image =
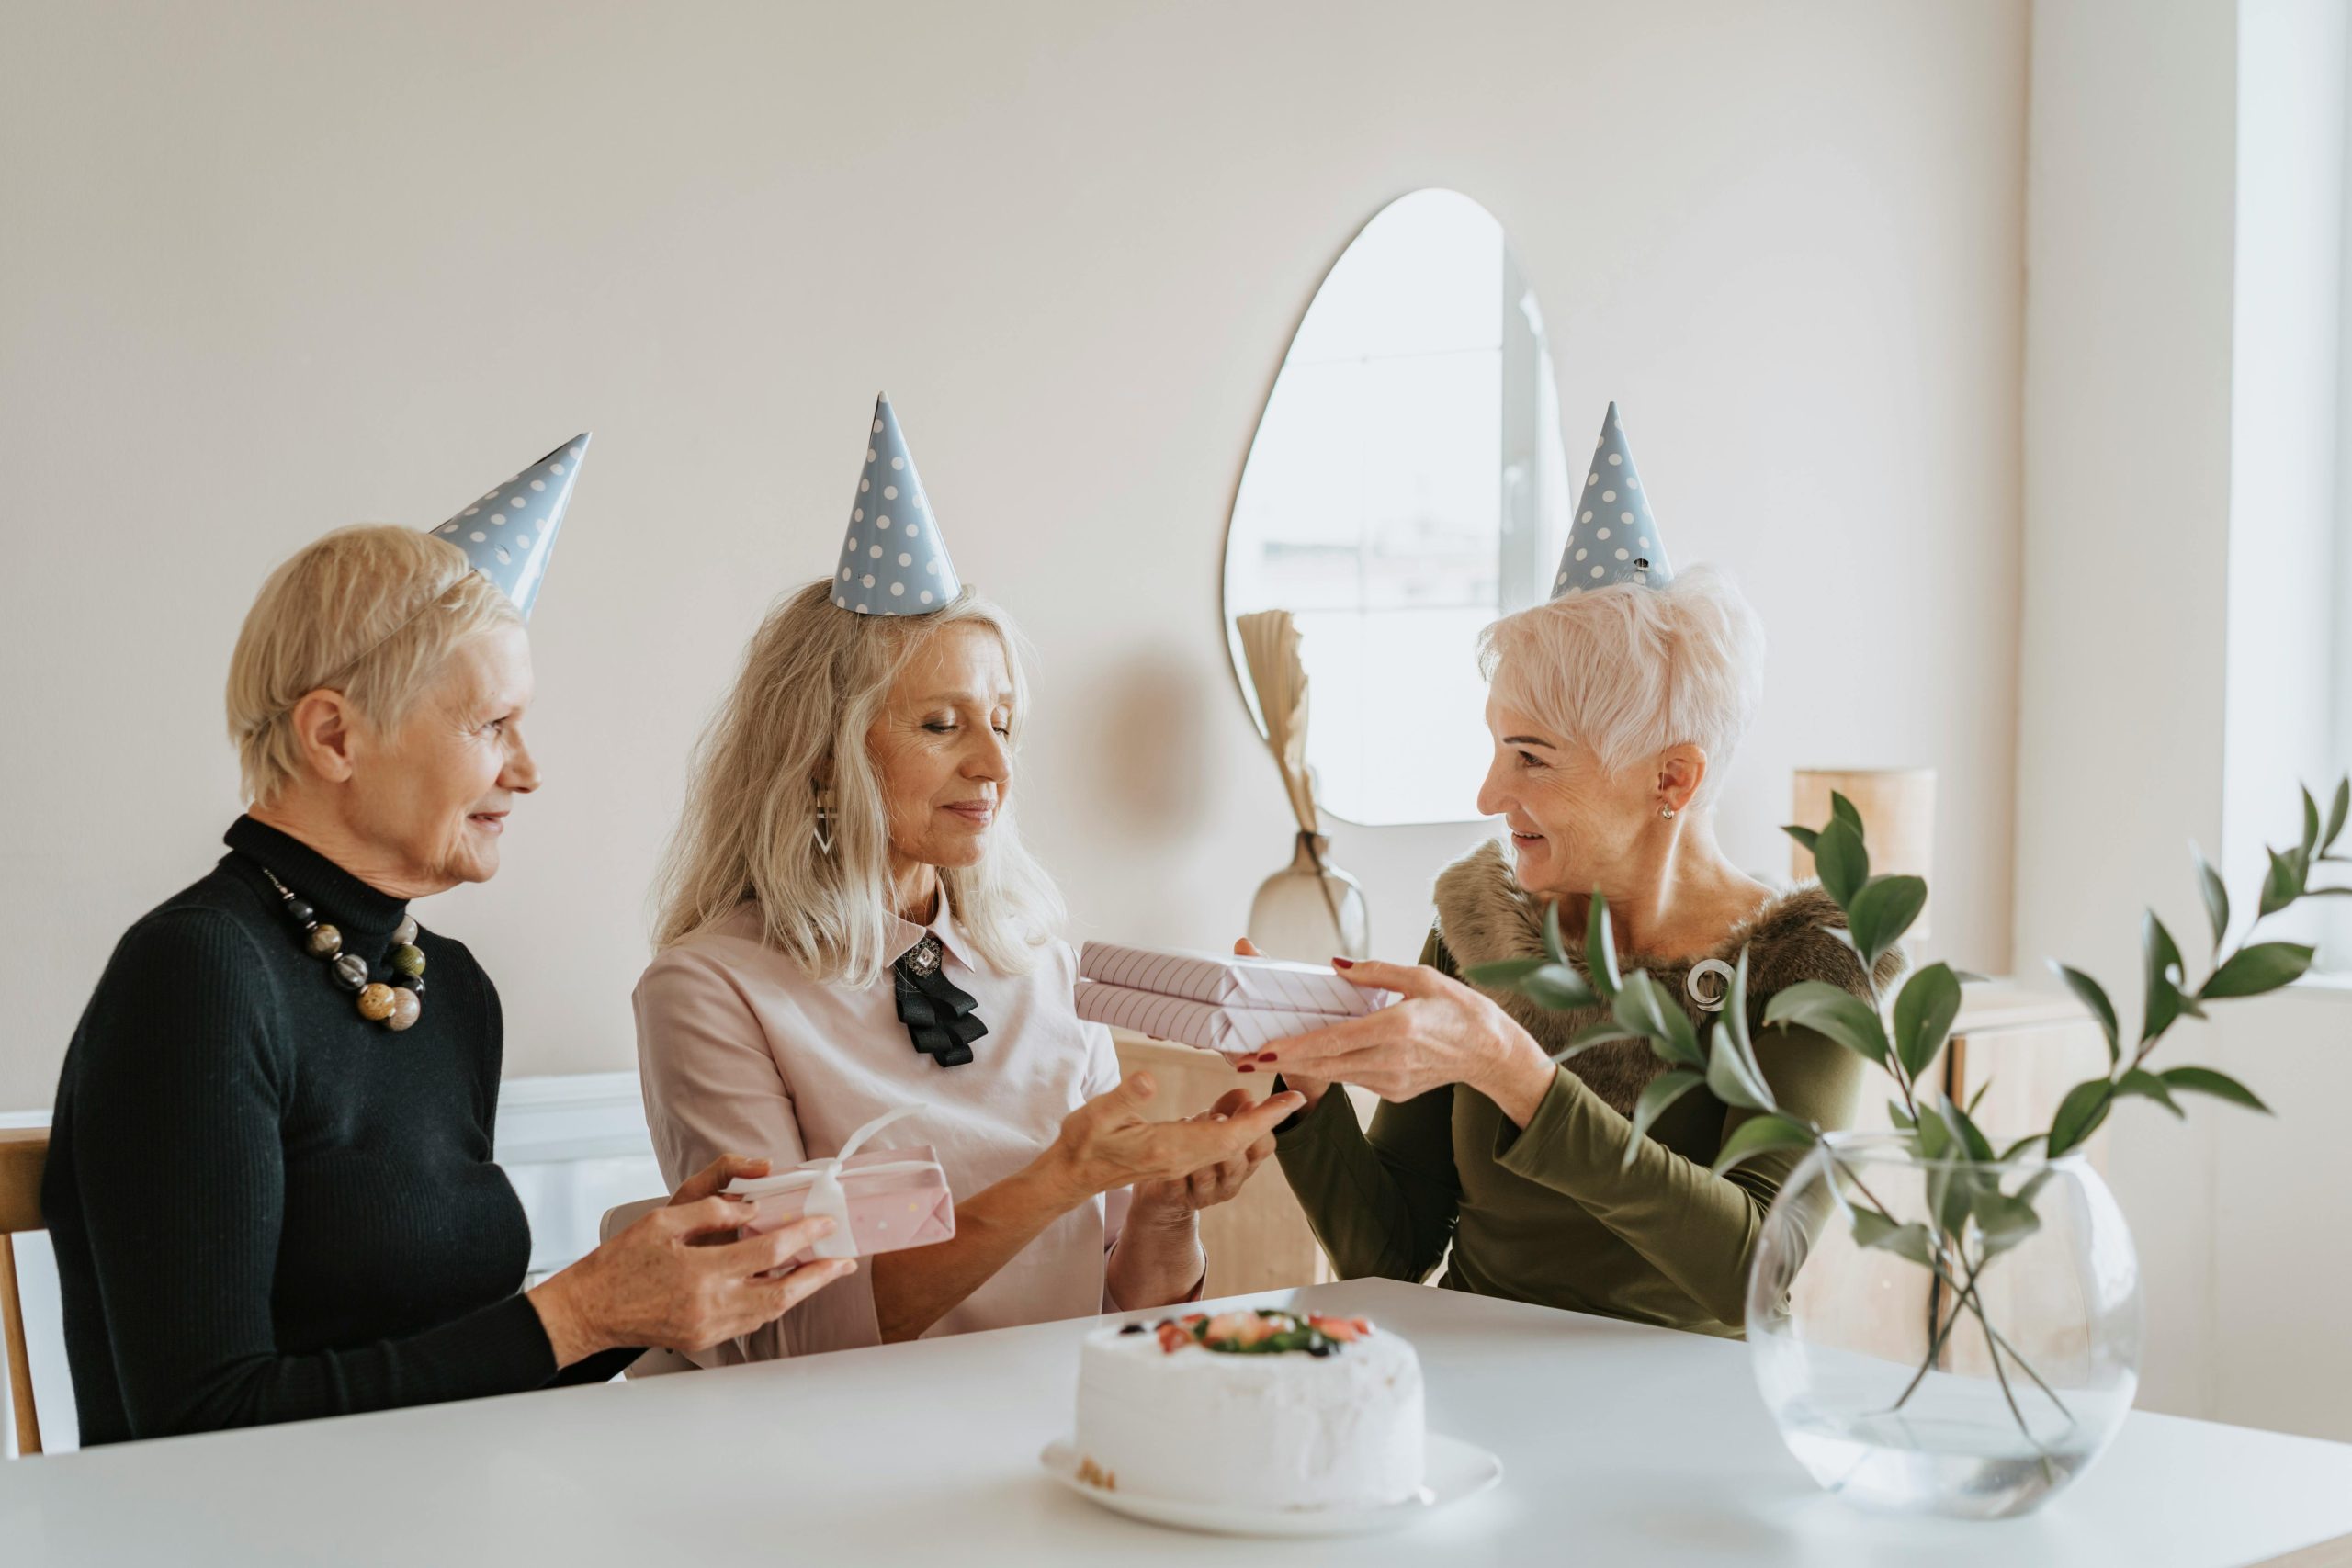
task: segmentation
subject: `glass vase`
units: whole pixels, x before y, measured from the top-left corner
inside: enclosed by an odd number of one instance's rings
[[[1299,832],[1292,863],[1261,884],[1253,901],[1247,929],[1249,939],[1265,955],[1322,964],[1334,956],[1369,957],[1369,916],[1366,899],[1356,879],[1329,863],[1327,837]]]
[[[2133,1404],[2142,1344],[2142,1303],[2136,1252],[2123,1215],[2098,1173],[2080,1155],[1997,1162],[1918,1159],[1899,1134],[1838,1134],[1793,1170],[1765,1218],[1747,1296],[1747,1331],[1757,1382],[1788,1447],[1822,1486],[1865,1508],[1976,1519],[2009,1517],[2038,1508],[2086,1471],[2109,1444]]]

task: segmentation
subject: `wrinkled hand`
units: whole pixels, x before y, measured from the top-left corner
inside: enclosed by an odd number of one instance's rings
[[[1530,1036],[1496,1004],[1472,988],[1429,967],[1360,961],[1337,972],[1359,986],[1396,991],[1402,999],[1372,1013],[1276,1042],[1260,1058],[1276,1065],[1287,1082],[1299,1078],[1340,1081],[1363,1087],[1391,1103],[1407,1100],[1438,1088],[1459,1083],[1485,1089],[1507,1066],[1518,1065],[1529,1051],[1542,1054]]]
[[[671,1207],[684,1206],[724,1194],[724,1189],[736,1179],[758,1179],[771,1173],[770,1160],[727,1154],[683,1182],[668,1201]],[[729,1229],[710,1231],[693,1239],[688,1245],[700,1246],[718,1245],[736,1239],[736,1231]],[[730,1196],[726,1201],[749,1207],[749,1200]]]
[[[1249,1150],[1305,1102],[1295,1091],[1272,1096],[1256,1106],[1227,1111],[1218,1121],[1202,1117],[1169,1122],[1148,1122],[1141,1112],[1158,1091],[1149,1073],[1140,1071],[1069,1114],[1048,1153],[1069,1182],[1084,1196],[1144,1184],[1189,1183],[1193,1174],[1248,1156]]]
[[[1318,1104],[1329,1083],[1325,1079],[1285,1070],[1282,1076],[1284,1086],[1300,1093],[1308,1108]],[[1233,951],[1237,956],[1258,957],[1262,955],[1250,940],[1246,937],[1236,940]],[[1240,1070],[1255,1071],[1260,1066],[1273,1064],[1278,1058],[1271,1052],[1261,1054],[1254,1062]]]
[[[740,1179],[751,1179],[764,1177],[770,1173],[771,1162],[766,1159],[727,1154],[685,1180],[670,1198],[669,1204],[673,1207],[689,1205],[720,1193],[734,1180]]]
[[[1134,1190],[1135,1207],[1145,1215],[1182,1218],[1237,1196],[1252,1174],[1274,1150],[1274,1139],[1270,1133],[1253,1141],[1240,1153],[1196,1169],[1181,1178],[1138,1183]],[[1252,1107],[1252,1100],[1247,1090],[1237,1089],[1227,1092],[1208,1110],[1185,1120],[1195,1122],[1223,1122]]]
[[[644,1346],[696,1352],[763,1325],[856,1268],[853,1259],[818,1260],[773,1278],[764,1277],[835,1229],[831,1218],[807,1219],[745,1240],[736,1237],[748,1206],[718,1190],[736,1178],[765,1175],[769,1162],[729,1155],[687,1180],[663,1208],[654,1211],[527,1293],[544,1325],[560,1367],[608,1348]]]

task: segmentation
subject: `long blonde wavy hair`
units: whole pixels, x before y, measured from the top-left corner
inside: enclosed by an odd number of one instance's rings
[[[696,746],[685,809],[656,885],[656,945],[673,946],[730,917],[748,902],[760,911],[763,939],[822,981],[863,987],[877,980],[893,953],[894,901],[884,788],[865,739],[899,674],[917,649],[944,627],[969,623],[989,627],[1002,648],[1013,691],[1008,750],[1017,752],[1029,704],[1020,635],[1003,610],[969,591],[937,611],[909,616],[855,615],[833,605],[828,580],[796,590],[772,609],[751,641],[737,682]],[[1025,973],[1061,931],[1066,910],[1058,892],[1020,841],[1009,791],[980,861],[969,867],[939,870],[956,919],[983,956],[1001,973]],[[832,845],[829,853],[816,842],[817,779],[829,773],[833,801]]]

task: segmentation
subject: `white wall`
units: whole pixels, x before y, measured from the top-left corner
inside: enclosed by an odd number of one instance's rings
[[[2346,580],[2341,459],[2347,84],[2352,84],[2352,33],[2342,0],[2240,0],[2236,345],[2234,349],[2228,701],[2223,834],[2231,863],[2257,877],[2265,844],[2294,841],[2301,818],[2288,779],[2297,774],[2322,788],[2352,762],[2338,716],[2351,697],[2337,593]],[[2352,1164],[2329,1111],[2352,1102],[2352,976],[2345,976],[2342,916],[2278,935],[2324,933],[2330,979],[2220,1020],[2213,1046],[2279,1111],[2282,1122],[2225,1114],[2212,1123],[2213,1224],[2211,1251],[2213,1415],[2225,1419],[2352,1439],[2352,1343],[2332,1305],[2352,1294]],[[2318,881],[2346,882],[2335,867]]]
[[[2054,954],[2091,968],[2136,1018],[2139,909],[2154,907],[2200,969],[2206,929],[2184,847],[2192,838],[2225,861],[2249,906],[2266,837],[2283,843],[2297,830],[2293,782],[2334,777],[2326,715],[2335,479],[2334,416],[2343,197],[2344,14],[2335,1],[2038,0],[2033,12],[2025,400],[2024,615],[2019,707],[2015,957],[2021,972]],[[2143,1266],[2150,1328],[2143,1406],[2352,1438],[2352,1348],[2333,1309],[2352,1289],[2352,1162],[2343,1152],[2335,1109],[2352,1099],[2352,991],[2314,987],[2215,1010],[2213,1023],[2177,1028],[2156,1063],[2206,1062],[2246,1080],[2279,1111],[2272,1120],[2199,1101],[2185,1125],[2138,1105],[2111,1121],[2110,1178],[2132,1223]]]
[[[431,912],[481,952],[507,996],[510,1073],[619,1068],[632,1061],[626,995],[644,957],[643,888],[680,795],[684,752],[763,604],[831,558],[876,388],[897,400],[967,577],[1011,604],[1044,653],[1040,716],[1022,784],[1030,830],[1088,932],[1206,944],[1237,931],[1256,883],[1287,858],[1283,807],[1228,674],[1216,613],[1223,521],[1258,411],[1296,317],[1354,227],[1400,191],[1443,183],[1477,197],[1511,228],[1552,325],[1572,446],[1612,396],[1635,412],[1678,559],[1721,558],[1747,581],[1775,637],[1769,702],[1724,811],[1733,852],[1775,868],[1793,765],[1928,763],[1942,771],[1938,946],[1983,968],[2008,953],[2025,41],[2021,4],[1286,4],[890,6],[503,4],[90,6],[28,0],[0,12],[0,732],[10,736],[0,849],[0,1107],[43,1105],[81,1002],[123,924],[209,864],[235,802],[219,685],[237,622],[267,568],[324,527],[369,517],[427,524],[578,426],[598,435],[533,629],[542,689],[531,729],[549,783],[519,814],[502,877]],[[1476,830],[1335,829],[1336,857],[1367,881],[1383,953],[1415,950],[1430,877]]]
[[[2239,25],[2227,630],[2227,682],[2223,750],[2223,869],[2233,885],[2258,885],[2267,863],[2263,843],[2293,841],[2301,825],[2292,781],[2306,780],[2324,795],[2341,753],[2331,714],[2337,696],[2335,607],[2339,590],[2337,475],[2346,178],[2346,14],[2344,0],[2240,0]]]
[[[2149,903],[2181,937],[2202,929],[2184,843],[2219,844],[2228,532],[2235,62],[2233,8],[2196,0],[2039,0],[2033,11],[2026,312],[2022,677],[2018,704],[2015,962],[2022,974],[2059,955],[2136,996],[2139,913]],[[2143,1404],[2201,1415],[2211,1401],[2210,1258],[2165,1238],[2211,1235],[2212,1109],[2182,1127],[2144,1115],[2118,1115],[2111,1136],[2110,1175],[2140,1243],[2150,1307]]]

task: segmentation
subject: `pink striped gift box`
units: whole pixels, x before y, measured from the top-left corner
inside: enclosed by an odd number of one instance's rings
[[[1080,1018],[1229,1055],[1250,1055],[1274,1042],[1346,1021],[1340,1014],[1222,1005],[1136,990],[1105,983],[1080,979],[1073,1002]]]
[[[1081,947],[1080,977],[1136,991],[1219,1007],[1350,1016],[1363,1015],[1397,1000],[1396,993],[1355,986],[1328,966],[1271,959],[1146,949],[1090,941]]]

